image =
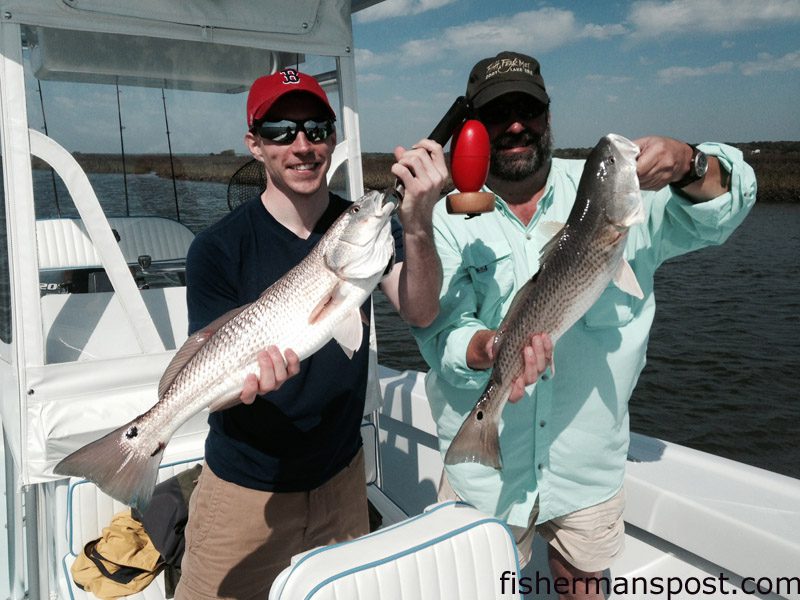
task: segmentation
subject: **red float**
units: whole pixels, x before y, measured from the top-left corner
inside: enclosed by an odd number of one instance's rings
[[[490,146],[488,133],[483,124],[476,120],[467,120],[455,131],[451,145],[451,176],[458,192],[448,195],[446,207],[449,213],[476,216],[481,213],[490,212],[494,209],[494,193],[480,191],[484,184],[489,170]]]
[[[482,123],[476,120],[467,120],[454,134],[451,146],[451,175],[456,188],[461,192],[478,192],[485,183],[489,167],[490,148],[488,132]]]

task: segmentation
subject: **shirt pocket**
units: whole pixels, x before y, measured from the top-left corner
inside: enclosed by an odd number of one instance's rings
[[[621,290],[612,282],[606,288],[598,299],[583,316],[582,321],[587,329],[599,329],[619,327],[627,325],[635,316],[634,305],[636,298]]]
[[[512,292],[514,285],[514,267],[511,249],[506,241],[490,241],[482,240],[472,245],[467,270],[472,281],[478,302],[480,313],[485,313],[491,306],[499,306]]]

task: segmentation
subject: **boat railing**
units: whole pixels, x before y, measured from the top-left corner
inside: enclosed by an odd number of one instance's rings
[[[112,286],[121,308],[120,317],[127,322],[139,352],[145,353],[164,352],[165,346],[130,271],[125,257],[91,184],[83,170],[72,155],[54,140],[34,130],[29,130],[31,153],[51,166],[64,182],[74,202],[91,243]]]

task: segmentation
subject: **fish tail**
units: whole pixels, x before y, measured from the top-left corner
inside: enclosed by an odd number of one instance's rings
[[[144,510],[152,497],[165,444],[160,442],[150,443],[141,433],[140,417],[129,423],[86,445],[62,459],[54,468],[54,472],[59,475],[81,477],[93,482],[104,492],[113,498],[140,511]]]
[[[483,398],[475,406],[462,425],[451,443],[445,456],[445,464],[451,465],[466,462],[475,462],[498,469],[502,469],[502,460],[499,442],[498,423],[486,410],[487,403]]]

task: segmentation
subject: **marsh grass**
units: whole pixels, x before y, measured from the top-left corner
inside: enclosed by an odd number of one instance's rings
[[[755,170],[758,183],[758,202],[800,202],[800,142],[781,142],[752,142],[733,145],[743,151],[746,160]],[[238,155],[230,150],[218,154],[200,155],[174,155],[171,162],[168,155],[156,154],[126,155],[125,171],[130,174],[142,174],[153,173],[161,177],[183,180],[210,181],[227,183],[235,171],[249,160],[249,156]],[[394,159],[390,153],[363,153],[362,158],[363,181],[365,189],[383,189],[393,184],[395,179],[390,170]],[[117,155],[75,153],[75,157],[86,172],[101,173],[122,173],[123,165],[121,157]],[[555,156],[566,158],[584,158],[589,154],[590,148],[570,148],[555,150]],[[340,169],[334,176],[331,187],[335,189],[344,189],[344,172]],[[452,183],[449,179],[442,193],[447,193],[453,189]],[[34,159],[34,168],[44,168],[38,159]]]

